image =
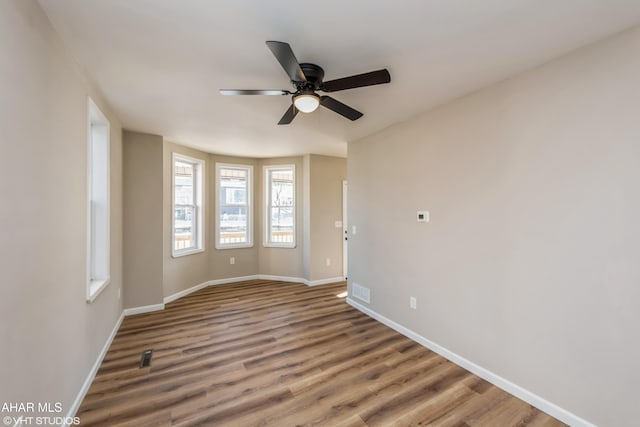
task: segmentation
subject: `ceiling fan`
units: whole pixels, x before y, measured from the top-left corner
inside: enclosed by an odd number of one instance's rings
[[[318,95],[315,91],[330,92],[387,83],[391,82],[390,75],[387,69],[383,69],[324,82],[324,70],[316,64],[298,62],[289,44],[284,42],[276,41],[266,41],[267,45],[286,72],[290,79],[296,91],[280,90],[247,90],[221,89],[220,94],[225,95],[292,95],[292,104],[277,124],[282,125],[290,124],[299,111],[306,113],[314,112],[319,105],[329,109],[353,121],[362,117],[362,113],[331,97]]]

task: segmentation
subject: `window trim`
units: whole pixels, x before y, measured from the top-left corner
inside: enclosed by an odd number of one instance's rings
[[[216,162],[215,187],[216,194],[215,201],[215,248],[221,250],[243,248],[249,248],[254,246],[253,235],[253,165],[241,164],[222,163]],[[224,244],[220,243],[220,190],[221,186],[220,173],[221,169],[238,169],[247,171],[247,233],[248,241],[245,243],[234,243]]]
[[[263,246],[273,248],[287,248],[292,249],[297,247],[297,228],[296,224],[297,220],[297,185],[296,164],[280,164],[278,165],[266,165],[263,167],[264,171],[264,180],[265,184],[264,189],[264,213],[265,217],[264,226],[265,230],[264,237]],[[292,186],[293,184],[293,202],[292,206],[293,220],[293,243],[285,243],[271,242],[270,238],[271,218],[270,214],[271,210],[271,181],[269,172],[273,170],[281,170],[284,169],[291,169],[293,177]]]
[[[204,223],[203,219],[205,214],[204,197],[205,160],[196,158],[176,152],[172,152],[171,173],[172,180],[171,191],[171,250],[172,258],[177,258],[203,252],[205,251],[204,232]],[[194,224],[196,229],[195,232],[196,245],[194,248],[182,249],[175,249],[175,188],[176,181],[175,170],[175,165],[176,161],[180,161],[193,164],[195,173],[194,182],[194,186],[195,212],[196,220]]]
[[[86,303],[92,303],[111,282],[111,261],[110,257],[111,247],[110,237],[111,229],[110,222],[111,218],[110,187],[110,123],[104,114],[91,98],[87,96],[87,205],[86,209],[87,221],[86,282]],[[106,175],[104,199],[106,215],[106,223],[100,225],[105,228],[104,232],[105,236],[104,260],[102,260],[106,266],[106,273],[104,277],[92,278],[93,268],[95,262],[94,243],[94,231],[93,210],[94,200],[93,187],[94,169],[93,164],[94,140],[97,136],[104,141],[103,149],[106,153],[105,161]],[[99,126],[100,130],[95,129]]]

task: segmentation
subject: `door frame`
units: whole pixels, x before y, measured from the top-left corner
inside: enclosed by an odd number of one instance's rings
[[[342,235],[343,251],[343,276],[345,280],[347,280],[348,274],[348,234],[347,211],[347,200],[348,184],[347,180],[342,180],[342,226],[343,231]]]

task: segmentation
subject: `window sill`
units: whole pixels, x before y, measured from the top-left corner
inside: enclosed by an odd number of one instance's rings
[[[110,277],[105,278],[107,279],[92,280],[88,285],[87,300],[86,298],[87,303],[91,303],[95,301],[95,300],[104,289],[109,285],[110,281]]]
[[[262,245],[266,248],[279,248],[290,249],[294,249],[296,248],[296,244],[278,244],[270,243],[266,243]]]
[[[250,248],[254,246],[253,243],[248,243],[244,244],[224,245],[216,245],[216,249],[219,250],[235,249],[246,248]]]
[[[176,252],[172,252],[172,258],[177,258],[181,257],[195,254],[200,253],[205,251],[205,249],[203,248],[196,248],[198,249],[194,249]]]

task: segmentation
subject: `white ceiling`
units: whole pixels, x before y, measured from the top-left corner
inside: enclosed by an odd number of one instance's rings
[[[126,129],[162,135],[168,140],[216,153],[260,157],[313,153],[346,156],[346,143],[416,115],[432,107],[508,77],[640,22],[640,0],[328,0],[318,1],[296,0],[39,0],[70,52],[98,87]],[[219,88],[250,89],[291,89],[287,76],[265,44],[266,39],[290,42],[298,61],[321,64],[328,80],[388,67],[392,80],[390,84],[332,93],[335,98],[363,112],[365,116],[354,123],[322,107],[312,114],[299,114],[289,127],[276,124],[291,102],[288,96],[221,96]]]

